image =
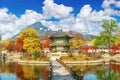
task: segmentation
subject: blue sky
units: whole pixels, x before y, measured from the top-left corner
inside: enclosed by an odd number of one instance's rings
[[[25,27],[36,22],[40,22],[44,25],[51,28],[52,30],[56,30],[60,27],[67,31],[69,30],[73,30],[77,32],[84,33],[86,33],[94,35],[98,35],[101,30],[102,30],[101,26],[100,26],[103,19],[115,19],[120,27],[120,0],[0,0],[0,32],[3,36],[3,39],[6,39],[20,32],[21,30],[27,28]]]
[[[0,5],[1,3],[0,8],[4,8],[4,7],[8,8],[10,12],[16,14],[19,18],[20,15],[24,14],[25,10],[28,9],[33,10],[39,13],[42,13],[42,9],[44,0],[11,0],[13,1],[9,0],[0,0]],[[55,3],[61,5],[59,4],[64,4],[65,6],[69,6],[74,8],[73,14],[74,12],[75,14],[79,13],[79,11],[84,5],[88,4],[92,5],[90,6],[94,8],[92,9],[98,10],[102,9],[101,5],[103,1],[104,0],[54,0]]]

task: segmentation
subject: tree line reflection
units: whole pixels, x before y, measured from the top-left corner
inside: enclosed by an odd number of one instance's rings
[[[86,75],[85,77],[85,75],[90,73],[95,75],[96,79],[95,77],[95,80],[119,80],[120,78],[120,65],[116,64],[112,64],[108,65],[68,65],[71,67],[75,70],[78,75],[81,75],[82,74],[84,78],[82,79],[85,80]]]
[[[11,63],[10,64],[6,64],[2,63],[3,64],[0,64],[1,69],[1,73],[6,75],[7,76],[11,74],[17,75],[15,76],[19,79],[17,80],[50,80],[49,77],[49,65],[23,65]]]

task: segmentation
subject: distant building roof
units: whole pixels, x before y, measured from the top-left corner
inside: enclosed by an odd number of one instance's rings
[[[63,32],[62,29],[60,29],[55,33],[53,33],[50,37],[50,38],[57,37],[69,37],[70,38],[74,36],[68,34],[67,32]]]

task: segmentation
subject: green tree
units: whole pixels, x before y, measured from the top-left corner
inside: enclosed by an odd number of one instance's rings
[[[40,45],[39,34],[35,29],[31,28],[28,28],[24,30],[19,34],[19,36],[24,38],[23,45],[23,49],[28,52],[40,51]]]
[[[112,19],[108,20],[103,20],[101,27],[102,25],[103,30],[100,34],[100,35],[96,37],[94,44],[96,46],[108,46],[109,50],[110,53],[110,45],[114,43],[115,43],[116,37],[114,36],[116,31],[118,30],[118,26],[116,21]]]

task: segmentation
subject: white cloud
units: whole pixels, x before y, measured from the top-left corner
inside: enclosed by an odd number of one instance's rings
[[[120,1],[117,1],[116,3],[116,7],[120,8]]]
[[[89,14],[92,10],[93,9],[89,6],[91,5],[84,5],[80,11],[80,15],[79,13],[78,16],[87,17],[89,16]]]
[[[102,6],[104,9],[109,8],[110,8],[111,5],[116,3],[116,0],[104,0]]]
[[[3,39],[5,39],[12,36],[16,34],[26,27],[27,26],[36,22],[39,21],[44,25],[47,26],[53,30],[57,30],[60,27],[64,29],[65,30],[73,30],[82,33],[87,33],[91,34],[96,35],[102,30],[101,25],[102,20],[105,19],[114,19],[116,18],[110,16],[120,16],[120,11],[111,7],[111,3],[112,5],[113,3],[114,7],[120,8],[120,2],[115,0],[104,0],[102,6],[105,9],[103,10],[98,10],[100,11],[93,10],[91,6],[89,5],[85,5],[82,7],[77,15],[78,16],[74,16],[73,12],[72,14],[73,9],[74,8],[70,7],[63,5],[64,4],[59,5],[55,3],[54,4],[54,0],[45,0],[43,4],[45,5],[42,7],[43,11],[43,14],[37,13],[36,11],[30,10],[26,10],[24,14],[23,14],[19,17],[18,17],[14,14],[9,13],[9,10],[6,8],[4,8],[0,9],[0,33],[2,33],[3,37]],[[53,17],[60,20],[58,21],[54,21],[50,20],[51,18]],[[49,20],[50,21],[46,20],[49,19]],[[120,22],[119,25],[120,27]]]
[[[44,18],[53,18],[51,17],[58,18],[63,18],[68,17],[73,10],[73,8],[71,7],[64,6],[63,4],[57,5],[59,4],[54,3],[54,0],[45,0],[44,2],[44,6],[42,7],[43,9],[43,14]]]
[[[23,29],[29,25],[34,23],[42,19],[42,15],[32,10],[26,10],[24,14],[22,15],[21,16],[17,21],[16,19],[16,25],[20,27],[17,28],[22,29]]]
[[[18,18],[13,14],[8,14],[8,9],[6,8],[2,8],[4,9],[0,9],[0,23],[5,23],[3,24],[10,23],[12,22],[12,23]]]
[[[54,21],[42,21],[43,24],[50,27],[54,30],[56,30],[60,27],[61,27],[65,30],[72,30],[82,33],[88,33],[94,35],[98,35],[101,30],[102,30],[101,23],[103,19],[114,19],[114,18],[109,16],[112,14],[109,15],[105,13],[107,12],[103,10],[97,11],[93,10],[91,6],[89,5],[84,5],[80,10],[80,11],[77,15],[77,17],[75,17],[72,15],[66,18],[60,19],[60,21],[52,22]]]
[[[115,7],[120,8],[120,1],[118,0],[104,0],[102,6],[104,9],[109,8],[111,8],[111,4],[112,5]]]
[[[104,19],[108,19],[112,18],[110,17],[106,15],[105,15],[104,11],[101,10],[97,12],[98,11],[93,10],[92,12],[92,7],[89,6],[91,5],[84,5],[81,9],[79,13],[78,13],[76,18],[72,15],[67,18],[61,19],[61,20],[56,22],[48,21],[43,21],[42,23],[47,26],[49,26],[53,29],[56,30],[60,27],[61,27],[65,30],[72,30],[82,33],[87,33],[97,35],[102,29],[100,25],[102,20]]]
[[[17,31],[16,28],[18,27],[14,26],[15,21],[18,19],[14,14],[10,14],[8,13],[8,9],[7,8],[3,8],[1,9],[0,10],[0,32],[3,36],[3,38],[9,37],[13,34],[12,33]]]
[[[118,27],[120,28],[120,23],[118,23]]]
[[[116,8],[119,8],[120,10],[120,1],[116,0],[104,0],[102,6],[104,9],[105,14],[111,16],[120,16],[120,11]]]
[[[5,39],[11,37],[16,34],[27,26],[41,19],[42,17],[42,15],[32,10],[26,10],[24,14],[20,16],[22,17],[19,18],[14,14],[9,13],[7,8],[3,8],[1,9],[0,10],[0,32],[3,36],[2,35],[2,39]]]
[[[120,16],[120,11],[119,10],[115,10],[110,8],[109,9],[105,9],[104,12],[106,15],[111,16]]]

